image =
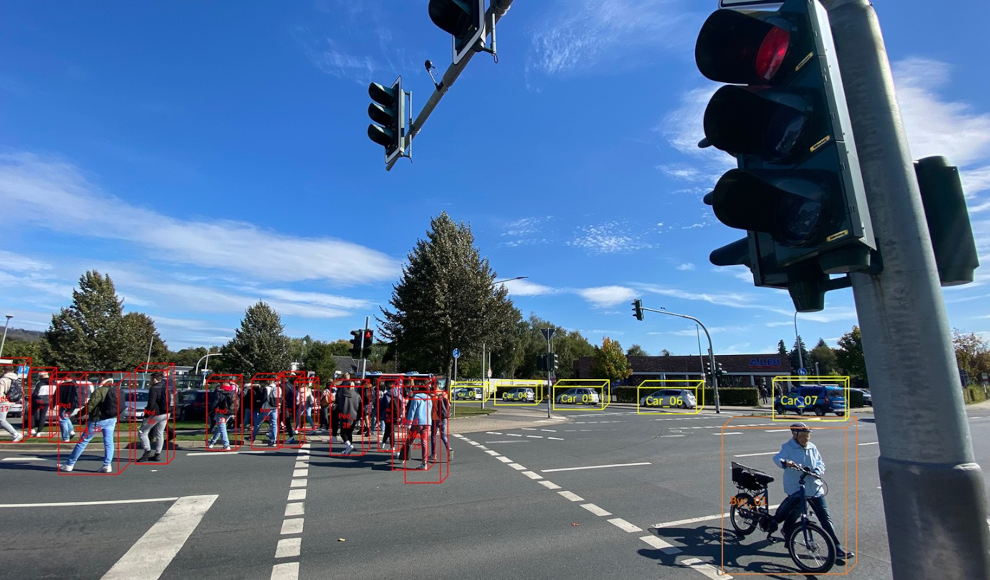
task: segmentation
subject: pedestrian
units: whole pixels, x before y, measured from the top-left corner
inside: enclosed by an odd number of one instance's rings
[[[276,382],[270,382],[268,386],[262,387],[261,402],[260,412],[256,413],[251,437],[252,441],[256,441],[258,432],[261,426],[265,421],[269,421],[269,428],[267,446],[275,446],[277,442],[277,432],[279,424],[279,409],[281,401],[281,390]]]
[[[355,428],[360,426],[360,421],[363,414],[361,397],[354,386],[341,386],[336,395],[338,424],[340,428],[341,438],[345,445],[342,455],[350,455],[354,449],[353,442],[353,432]]]
[[[235,416],[236,412],[236,386],[232,383],[228,382],[219,387],[215,392],[213,407],[210,412],[213,418],[214,426],[211,437],[208,442],[207,446],[210,450],[214,448],[218,438],[222,441],[223,451],[229,451],[230,447],[227,429],[227,422],[229,417]]]
[[[78,413],[80,408],[80,403],[79,388],[75,381],[76,375],[69,374],[67,379],[57,386],[58,414],[61,442],[68,442],[76,436],[72,417]]]
[[[319,395],[320,419],[320,429],[330,432],[330,411],[334,403],[333,396],[333,391],[329,380],[327,384],[322,390]]]
[[[304,429],[307,422],[311,431],[315,431],[316,427],[314,420],[314,412],[316,408],[316,399],[312,387],[307,384],[301,384],[298,390],[297,397],[297,407],[299,411],[297,424],[300,430]]]
[[[20,381],[16,372],[9,370],[0,376],[0,429],[2,429],[10,434],[14,443],[21,441],[23,438],[23,433],[15,429],[11,424],[7,422],[7,415],[14,403],[19,402],[18,397],[14,394],[14,390],[20,385]],[[24,414],[22,410],[22,427]],[[23,400],[23,395],[19,398]]]
[[[157,372],[152,375],[152,383],[149,389],[147,406],[144,411],[143,423],[138,432],[139,437],[144,453],[136,462],[142,462],[153,461],[158,463],[161,459],[161,454],[166,438],[165,429],[169,415],[169,395],[164,373]],[[149,433],[154,428],[155,450],[152,454]]]
[[[392,389],[387,388],[383,390],[383,395],[379,402],[379,417],[383,422],[383,426],[381,430],[381,450],[394,452],[394,441],[392,435],[394,422],[397,417],[401,417],[401,409],[397,409],[396,401],[393,395]]]
[[[823,476],[825,472],[825,463],[816,446],[810,442],[811,429],[805,423],[795,423],[790,426],[793,437],[782,445],[780,452],[773,457],[774,464],[784,469],[784,491],[788,496],[779,506],[775,516],[775,522],[783,522],[782,530],[785,540],[789,537],[793,527],[800,516],[800,498],[796,496],[800,491],[800,473],[787,467],[794,466],[811,469],[812,473]],[[836,550],[837,560],[843,561],[856,555],[851,551],[843,550],[835,532],[820,480],[811,476],[805,482],[807,501],[814,511],[823,529],[833,540]]]
[[[422,462],[416,469],[427,470],[427,462],[429,455],[429,430],[431,421],[432,407],[429,397],[425,392],[419,391],[411,395],[404,420],[408,427],[408,433],[401,456],[401,460],[407,460],[410,456],[410,446],[414,440],[420,440],[423,449]]]
[[[443,390],[438,390],[435,395],[436,403],[433,407],[433,422],[431,428],[431,439],[432,459],[435,463],[438,459],[439,449],[438,435],[447,450],[447,459],[448,463],[452,461],[453,453],[450,447],[447,430],[449,416],[450,406],[447,392]]]
[[[284,387],[281,394],[282,396],[281,402],[283,406],[282,416],[288,438],[285,444],[292,445],[297,443],[295,436],[295,419],[298,407],[296,405],[297,395],[293,383],[287,376],[284,380]]]
[[[104,452],[103,464],[99,471],[106,474],[111,472],[111,464],[114,453],[114,442],[113,438],[119,410],[119,393],[111,378],[104,378],[88,399],[86,410],[87,426],[83,436],[75,446],[68,459],[57,468],[62,472],[72,472],[75,464],[92,439],[99,433],[103,436]]]
[[[41,371],[32,391],[31,400],[31,411],[32,415],[31,430],[31,436],[36,437],[40,435],[49,428],[49,413],[53,398],[52,396],[54,388],[50,381],[50,374],[46,371]]]
[[[766,386],[762,383],[759,387],[759,392],[762,405],[763,404],[767,404],[768,395]]]

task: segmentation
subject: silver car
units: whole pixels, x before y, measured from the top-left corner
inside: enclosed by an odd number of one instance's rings
[[[121,389],[119,401],[120,409],[118,421],[142,421],[144,417],[144,411],[148,404],[149,398],[149,389],[131,389],[127,390]]]
[[[662,389],[645,396],[640,399],[640,407],[673,408],[692,409],[696,408],[696,397],[692,391],[684,389]]]

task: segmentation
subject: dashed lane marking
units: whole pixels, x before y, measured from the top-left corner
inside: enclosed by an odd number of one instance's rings
[[[622,530],[631,533],[640,532],[644,531],[641,528],[621,518],[614,518],[607,521]]]
[[[644,542],[666,554],[671,555],[681,553],[680,549],[655,536],[649,535],[641,537],[639,538]]]
[[[597,516],[609,516],[613,514],[592,503],[587,504],[581,504],[580,508],[581,507],[585,509],[593,514]]]
[[[733,578],[731,575],[719,573],[718,569],[711,565],[704,563],[699,559],[695,558],[692,558],[681,561],[680,563],[687,566],[713,580],[730,580]]]
[[[652,464],[649,462],[638,462],[636,463],[618,464],[614,464],[591,466],[549,469],[541,470],[542,473],[547,473],[565,471],[570,471],[592,469],[594,469],[640,466]]]
[[[584,501],[583,498],[569,491],[561,491],[557,493],[567,499],[573,502]]]

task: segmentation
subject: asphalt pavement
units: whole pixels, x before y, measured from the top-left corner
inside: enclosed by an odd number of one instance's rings
[[[390,464],[388,453],[370,451],[361,456],[339,457],[340,447],[318,439],[301,448],[219,453],[202,449],[182,449],[168,465],[127,464],[119,475],[96,474],[102,445],[97,437],[73,474],[58,474],[52,451],[0,444],[0,473],[4,483],[0,512],[5,530],[5,578],[273,578],[557,578],[597,580],[603,577],[692,579],[792,575],[797,571],[780,543],[768,544],[760,532],[739,540],[722,517],[734,492],[728,466],[733,460],[769,472],[778,479],[770,487],[771,506],[782,500],[781,471],[770,459],[790,435],[786,428],[794,416],[777,423],[764,416],[731,418],[732,414],[638,415],[634,409],[612,406],[602,411],[559,411],[548,421],[545,409],[500,409],[497,415],[452,421],[453,459],[421,472]],[[828,500],[840,535],[858,556],[832,571],[851,578],[890,579],[888,550],[876,466],[879,449],[869,413],[850,421],[817,424],[812,437],[827,462]],[[990,412],[983,406],[969,410],[978,463],[987,464]],[[420,450],[414,450],[408,468],[418,463]]]

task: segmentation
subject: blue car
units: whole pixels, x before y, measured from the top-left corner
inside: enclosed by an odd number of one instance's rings
[[[802,385],[776,398],[774,404],[775,412],[780,415],[785,415],[787,411],[792,411],[799,415],[809,412],[814,412],[818,416],[823,416],[829,413],[833,413],[837,416],[842,416],[846,410],[845,390],[836,385]]]

